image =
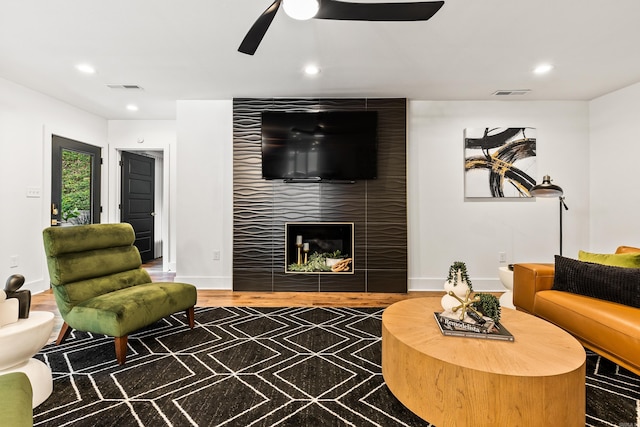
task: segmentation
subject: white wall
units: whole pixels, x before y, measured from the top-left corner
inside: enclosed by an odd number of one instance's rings
[[[591,250],[595,252],[613,252],[617,246],[624,245],[640,247],[640,192],[639,188],[640,176],[640,141],[638,135],[640,112],[640,83],[631,86],[593,100],[590,104],[590,143],[591,161],[590,166],[591,174],[590,191],[591,195],[590,216]]]
[[[463,132],[465,127],[506,126],[528,126],[537,128],[538,181],[547,172],[564,190],[570,210],[564,214],[564,255],[576,255],[578,250],[589,246],[589,199],[588,106],[585,102],[448,102],[411,101],[409,105],[408,183],[409,231],[409,290],[441,290],[449,265],[458,260],[467,262],[476,290],[503,290],[498,278],[498,267],[513,262],[553,262],[553,255],[558,253],[559,219],[557,199],[464,201]],[[177,131],[178,135],[177,166],[178,170],[177,279],[193,283],[202,288],[232,289],[232,188],[233,184],[232,155],[232,101],[179,101],[178,106]],[[498,252],[507,252],[507,263],[498,263]],[[221,251],[221,260],[213,260],[213,251]]]
[[[505,126],[528,126],[537,128],[538,181],[547,173],[564,189],[569,210],[564,215],[564,256],[575,256],[579,249],[609,252],[621,244],[640,246],[640,226],[636,219],[640,203],[635,176],[640,147],[634,136],[636,118],[640,109],[640,83],[589,102],[470,102],[410,101],[408,123],[409,289],[441,289],[448,266],[455,260],[466,261],[476,290],[502,289],[497,277],[499,251],[507,253],[507,262],[551,262],[558,249],[558,205],[556,199],[464,201],[463,132],[466,127]],[[0,281],[12,274],[24,274],[28,288],[35,292],[49,287],[40,232],[49,222],[51,154],[51,133],[103,147],[110,147],[104,153],[102,205],[106,207],[101,222],[117,222],[116,162],[118,149],[138,147],[137,138],[144,138],[144,150],[161,149],[168,155],[170,216],[176,225],[169,225],[178,280],[194,283],[200,288],[231,289],[233,208],[232,101],[179,101],[177,121],[108,121],[0,78],[0,195],[4,203],[0,213]],[[27,187],[41,188],[41,198],[26,198]],[[9,269],[9,258],[18,255],[19,267]],[[215,252],[220,252],[220,260],[213,260]]]
[[[177,160],[176,169],[178,173],[176,194],[177,228],[177,275],[175,280],[192,283],[200,288],[221,289],[232,289],[233,161],[232,139],[233,105],[230,101],[177,101]],[[216,252],[220,252],[220,259],[215,261],[214,256]]]
[[[107,124],[106,120],[6,80],[0,78],[0,198],[2,205],[0,212],[0,279],[2,284],[12,273],[25,275],[25,288],[35,292],[50,288],[42,241],[42,230],[50,224],[51,158],[51,135],[53,134],[106,148]],[[39,189],[41,196],[37,198],[26,198],[26,190],[30,187]],[[108,204],[108,194],[103,190],[100,203],[106,208]],[[11,256],[18,256],[18,266],[10,269],[9,262]],[[107,164],[102,170],[102,181],[107,182]],[[108,221],[107,212],[102,212],[102,222]],[[106,154],[103,149],[106,164]]]
[[[485,199],[464,201],[464,152],[463,133],[465,128],[494,127],[533,127],[537,129],[537,181],[541,182],[543,175],[549,174],[555,183],[563,188],[570,211],[564,212],[564,233],[563,256],[577,256],[578,250],[589,246],[589,163],[588,106],[586,102],[525,102],[521,101],[463,102],[410,101],[409,106],[408,180],[409,290],[442,289],[449,266],[456,260],[467,264],[475,290],[504,290],[498,279],[498,267],[517,262],[553,262],[553,256],[559,252],[559,199]],[[499,263],[498,252],[506,252],[507,263]]]
[[[137,152],[162,152],[161,160],[156,158],[156,177],[162,176],[161,180],[156,179],[157,191],[156,201],[161,203],[161,209],[156,209],[157,213],[155,224],[156,231],[161,230],[163,269],[167,271],[175,271],[176,259],[176,237],[175,198],[171,196],[175,194],[177,173],[175,165],[176,135],[176,122],[172,120],[111,120],[108,124],[109,156],[111,167],[110,171],[109,190],[110,200],[114,201],[109,208],[109,215],[116,222],[120,221],[120,213],[118,206],[120,198],[121,178],[121,172],[119,165],[122,151]]]

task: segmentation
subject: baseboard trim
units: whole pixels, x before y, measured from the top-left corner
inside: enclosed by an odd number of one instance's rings
[[[444,285],[445,279],[441,278],[408,278],[408,291],[444,291]],[[504,292],[507,290],[498,278],[471,278],[473,286],[473,290],[477,292]]]
[[[184,276],[176,275],[173,282],[191,283],[198,289],[219,290],[233,290],[233,284],[232,277],[228,276]]]

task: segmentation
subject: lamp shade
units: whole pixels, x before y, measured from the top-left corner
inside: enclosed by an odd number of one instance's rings
[[[551,183],[551,179],[549,175],[545,175],[543,178],[543,182],[531,188],[529,192],[531,196],[536,197],[559,197],[563,195],[563,191],[561,187],[558,186]]]

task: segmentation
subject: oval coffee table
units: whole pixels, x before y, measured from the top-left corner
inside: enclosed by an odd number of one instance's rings
[[[382,317],[382,371],[385,382],[393,394],[412,412],[438,427],[455,426],[585,426],[585,369],[586,355],[583,347],[569,334],[548,322],[530,315],[503,307],[501,322],[514,336],[515,342],[451,336],[443,336],[435,322],[433,313],[442,311],[439,298],[413,298],[395,303],[385,310]]]

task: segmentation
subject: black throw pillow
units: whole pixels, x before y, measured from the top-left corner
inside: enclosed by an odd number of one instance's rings
[[[555,255],[555,266],[554,283],[552,289],[569,292],[640,308],[640,268],[631,268],[610,266],[580,261]]]

